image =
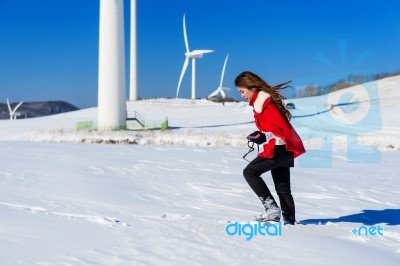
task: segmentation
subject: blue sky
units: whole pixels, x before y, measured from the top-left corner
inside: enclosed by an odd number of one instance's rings
[[[204,98],[218,86],[222,67],[226,54],[230,54],[223,85],[232,89],[227,96],[240,98],[232,82],[238,74],[245,70],[253,71],[272,84],[293,80],[293,85],[316,84],[324,85],[353,73],[363,74],[400,71],[400,2],[396,0],[366,1],[320,1],[316,0],[290,1],[251,0],[247,1],[211,0],[137,0],[138,20],[138,77],[140,97],[175,97],[177,84],[184,60],[185,49],[182,28],[182,18],[185,13],[190,49],[215,49],[215,53],[205,55],[203,59],[197,60],[197,96]],[[0,0],[0,102],[5,102],[7,97],[13,102],[30,101],[65,100],[81,108],[97,106],[98,36],[99,0]],[[180,89],[180,98],[190,98],[190,65]],[[126,38],[127,58],[129,58],[129,0],[125,0]],[[127,64],[127,77],[129,72]]]

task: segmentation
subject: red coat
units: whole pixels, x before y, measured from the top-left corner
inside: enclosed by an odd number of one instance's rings
[[[294,159],[295,158],[306,152],[301,139],[288,120],[283,116],[278,107],[273,101],[269,94],[263,91],[256,91],[248,104],[254,108],[254,113],[255,123],[259,130],[265,132],[270,132],[283,140],[286,144],[286,150],[293,152]],[[272,139],[262,147],[265,149],[259,154],[260,157],[269,158],[273,158],[274,155],[275,139]]]

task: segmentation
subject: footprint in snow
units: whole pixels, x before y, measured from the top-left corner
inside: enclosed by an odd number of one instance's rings
[[[91,222],[95,222],[101,224],[112,226],[112,227],[117,226],[124,226],[128,227],[132,225],[120,221],[119,219],[112,217],[106,217],[93,215],[77,214],[58,212],[51,212],[41,207],[24,205],[14,204],[12,203],[0,202],[0,206],[1,205],[13,208],[25,210],[35,214],[39,214],[54,215],[54,216],[71,218],[80,219],[84,219]]]
[[[166,213],[162,215],[161,214],[161,218],[167,220],[180,220],[189,219],[190,217],[190,215],[188,214],[184,215],[180,214],[176,214]]]

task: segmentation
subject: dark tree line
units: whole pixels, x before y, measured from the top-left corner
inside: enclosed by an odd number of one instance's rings
[[[309,85],[300,90],[297,90],[296,97],[306,97],[322,95],[332,92],[350,87],[359,84],[381,79],[392,76],[400,75],[400,71],[396,72],[390,73],[383,73],[367,75],[357,74],[352,74],[345,78],[337,81],[331,84],[323,86],[315,85]]]

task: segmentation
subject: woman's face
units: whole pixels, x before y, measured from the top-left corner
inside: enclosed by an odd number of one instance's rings
[[[242,98],[247,99],[245,100],[250,101],[252,99],[254,92],[252,90],[242,87],[237,87],[238,90]]]

